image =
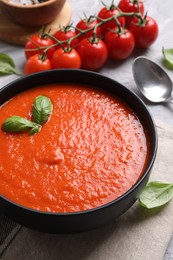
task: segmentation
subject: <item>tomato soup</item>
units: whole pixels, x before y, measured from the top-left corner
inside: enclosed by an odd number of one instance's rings
[[[0,194],[14,202],[33,209],[49,212],[76,212],[91,209],[100,206],[117,198],[123,194],[132,187],[143,173],[146,164],[148,152],[148,142],[143,125],[128,105],[119,99],[106,92],[91,88],[88,86],[65,84],[58,85],[40,86],[30,90],[23,92],[16,96],[0,107],[0,124],[2,125],[7,118],[16,115],[32,120],[31,115],[32,104],[37,96],[42,95],[49,97],[53,104],[53,111],[48,120],[42,127],[41,131],[34,135],[29,135],[28,132],[20,133],[7,133],[3,131],[1,126],[0,135]]]

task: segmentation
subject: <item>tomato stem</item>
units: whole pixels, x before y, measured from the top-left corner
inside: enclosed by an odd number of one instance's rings
[[[110,6],[109,10],[114,10],[115,9],[114,0],[112,0],[112,2]]]

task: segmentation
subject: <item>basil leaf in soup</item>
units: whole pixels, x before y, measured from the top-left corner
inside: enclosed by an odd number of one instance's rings
[[[29,131],[29,135],[33,135],[37,133],[38,133],[41,128],[41,125],[37,124]]]
[[[44,96],[37,96],[34,102],[32,112],[33,117],[34,121],[35,122],[41,125],[42,125],[47,121],[50,114],[52,113],[53,107],[51,100],[48,97]]]
[[[18,116],[13,116],[8,118],[3,122],[2,129],[6,132],[17,133],[24,132],[30,130],[31,134],[36,134],[34,133],[38,132],[41,126],[22,117]],[[37,131],[33,129],[37,129],[38,131]]]

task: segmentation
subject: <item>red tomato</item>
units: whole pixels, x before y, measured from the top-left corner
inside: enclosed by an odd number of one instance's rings
[[[25,48],[25,55],[26,59],[28,59],[32,56],[36,54],[43,54],[43,51],[49,46],[53,45],[53,41],[49,38],[47,37],[43,37],[37,34],[34,34],[36,35],[31,36],[27,42],[26,41]],[[54,46],[47,51],[47,57],[50,58],[51,58],[55,50]]]
[[[75,49],[70,49],[72,50],[67,51],[60,47],[60,48],[55,51],[52,57],[51,61],[52,67],[53,69],[58,68],[71,68],[80,69],[81,65],[81,60],[79,55]]]
[[[159,31],[157,22],[152,18],[148,16],[146,16],[143,20],[142,24],[138,18],[134,18],[131,22],[129,26],[129,30],[133,33],[135,39],[135,43],[136,47],[143,48],[147,48],[154,43],[154,42],[157,38],[158,34]]]
[[[51,63],[49,59],[47,58],[43,58],[38,54],[36,54],[32,56],[26,61],[24,68],[24,74],[30,74],[42,71],[49,70],[52,68],[51,65]]]
[[[98,14],[98,20],[99,22],[100,20],[99,18],[104,19],[105,19],[115,16],[119,15],[120,12],[119,11],[114,5],[111,5],[109,8],[105,7],[102,8]],[[106,33],[106,32],[113,28],[117,26],[116,21],[114,20],[112,20],[107,22],[102,25],[101,25],[100,29],[101,27],[101,33],[103,37]],[[123,17],[119,17],[118,20],[119,21],[121,26],[124,27],[125,25],[125,18]]]
[[[75,36],[76,36],[76,34],[75,30],[74,30],[69,26],[65,26],[67,27],[63,27],[59,30],[53,35],[57,40],[62,41],[66,41]],[[76,47],[78,43],[78,38],[76,38],[71,41],[70,46],[72,48],[76,48]],[[64,44],[63,42],[63,47],[67,47],[67,42],[65,42]],[[56,46],[56,49],[60,48],[61,46],[60,44]],[[56,43],[55,41],[54,43]]]
[[[114,30],[112,30],[106,33],[104,41],[108,50],[109,56],[112,59],[117,60],[121,60],[125,59],[130,56],[134,49],[135,45],[135,40],[133,35],[128,29],[124,29],[124,32],[119,34],[116,29]]]
[[[144,13],[144,5],[142,0],[120,0],[120,1],[118,5],[118,6],[121,10],[122,11],[128,13],[135,12],[133,13],[138,13],[140,10],[140,12],[143,17]],[[133,16],[125,16],[126,26],[128,26],[133,18]]]
[[[101,39],[97,38],[94,41],[93,38],[85,38],[79,43],[76,49],[79,54],[81,58],[82,65],[81,65],[83,69],[94,70],[96,70],[100,68],[104,65],[106,61],[108,56],[108,52],[104,42]]]
[[[98,24],[98,20],[95,18],[91,16],[91,17],[87,18],[89,19],[84,19],[79,21],[76,26],[76,33],[79,33],[81,29],[82,30],[86,30],[92,28]],[[85,38],[93,37],[93,30],[91,30],[87,32],[78,37],[79,41],[79,42]],[[96,34],[98,38],[101,37],[100,27],[99,26],[96,30]]]

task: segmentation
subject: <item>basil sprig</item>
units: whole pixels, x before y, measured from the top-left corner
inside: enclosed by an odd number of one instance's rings
[[[5,132],[18,133],[22,132],[29,131],[29,135],[33,135],[39,132],[41,128],[42,125],[47,121],[49,116],[52,112],[53,110],[53,106],[50,99],[48,97],[44,96],[37,96],[34,102],[32,111],[33,121],[28,120],[25,118],[18,116],[14,116],[7,118],[4,122],[2,126],[2,128]]]
[[[170,201],[173,196],[173,183],[166,183],[154,181],[147,184],[139,198],[139,202],[141,206],[149,209],[159,207],[165,204]]]
[[[44,96],[37,96],[34,102],[32,112],[33,117],[35,122],[41,125],[42,125],[47,121],[49,116],[52,112],[53,108],[53,106],[50,99],[48,97]]]
[[[15,63],[14,62],[12,58],[8,55],[4,53],[0,53],[0,75],[4,76],[2,75],[15,74],[20,75],[20,74],[16,69]]]
[[[31,135],[37,133],[39,131],[40,127],[40,125],[33,122],[22,117],[18,116],[13,116],[11,117],[6,119],[2,126],[2,129],[7,132],[13,132],[15,133],[20,132],[24,132],[28,130],[30,130],[29,134]]]
[[[166,49],[162,48],[163,57],[164,57],[165,66],[170,69],[173,70],[173,49],[172,48],[168,49]]]

